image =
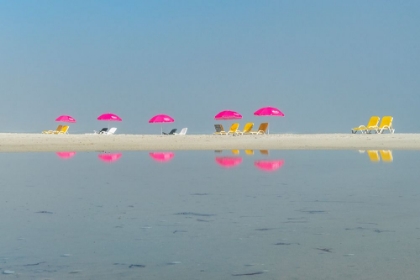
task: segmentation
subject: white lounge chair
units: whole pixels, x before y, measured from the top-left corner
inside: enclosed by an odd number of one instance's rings
[[[117,128],[113,127],[111,128],[106,132],[105,132],[102,134],[108,135],[112,135],[116,132]]]
[[[105,134],[108,130],[108,128],[103,128],[99,131],[94,130],[94,134]]]
[[[179,132],[181,133],[173,133],[176,135],[186,135],[188,128],[181,128],[183,129]]]

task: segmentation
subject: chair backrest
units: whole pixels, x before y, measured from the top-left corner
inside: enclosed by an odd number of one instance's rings
[[[214,125],[216,132],[220,132],[225,130],[224,129],[222,125],[220,124],[216,124]]]
[[[247,133],[251,131],[253,127],[254,123],[246,123],[243,130],[243,133]]]
[[[103,128],[97,133],[101,134],[106,133],[108,130],[108,128]]]
[[[233,123],[230,128],[229,132],[236,132],[237,131],[239,127],[239,123]]]
[[[109,129],[105,134],[110,135],[115,133],[117,129],[118,128],[113,127]]]
[[[63,126],[64,125],[58,125],[55,131],[61,131],[61,130]]]
[[[63,126],[62,127],[60,131],[56,131],[58,132],[55,134],[66,134],[69,128],[69,126],[65,125]]]
[[[386,127],[384,126],[391,127],[392,125],[393,117],[391,116],[384,116],[381,121],[379,128],[381,128]]]
[[[367,155],[368,153],[369,158],[372,162],[376,162],[380,161],[380,158],[377,150],[367,150]]]
[[[170,135],[174,134],[177,130],[176,128],[172,129],[168,134]]]
[[[377,127],[379,123],[380,117],[378,116],[371,116],[371,117],[367,125],[368,129],[370,127]]]
[[[382,161],[387,162],[392,162],[393,160],[392,151],[390,150],[380,150],[379,152],[381,156],[382,160]]]
[[[182,128],[182,129],[179,134],[180,135],[186,135],[188,128]]]
[[[259,127],[258,131],[261,131],[265,133],[267,132],[268,124],[269,123],[261,123]]]

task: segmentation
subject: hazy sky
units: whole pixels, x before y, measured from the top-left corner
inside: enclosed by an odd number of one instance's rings
[[[276,106],[286,114],[285,118],[268,118],[272,132],[319,133],[348,132],[354,126],[366,123],[371,115],[393,115],[396,132],[420,132],[420,1],[365,1],[248,1],[244,0],[200,1],[104,1],[0,1],[0,90],[2,98],[0,105],[0,132],[37,132],[57,126],[53,119],[62,114],[68,114],[77,119],[78,123],[71,125],[70,133],[84,133],[99,129],[104,125],[95,118],[103,112],[113,112],[123,117],[123,123],[116,123],[119,133],[158,133],[161,126],[148,124],[148,120],[155,114],[166,113],[175,118],[176,123],[165,125],[164,129],[188,127],[190,133],[212,133],[215,114],[224,109],[236,110],[244,116],[241,122],[253,121],[257,125],[264,119],[252,116],[254,111],[263,106]]]

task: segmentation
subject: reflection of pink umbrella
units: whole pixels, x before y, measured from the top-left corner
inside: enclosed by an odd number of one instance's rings
[[[172,152],[150,152],[149,155],[152,158],[156,161],[161,162],[167,162],[171,160],[174,156],[174,153]]]
[[[160,115],[156,115],[149,120],[149,123],[158,123],[163,124],[161,123],[170,123],[174,122],[174,119],[171,117],[167,115],[163,114],[158,114]],[[162,125],[161,126],[161,135],[162,133]]]
[[[284,163],[284,160],[260,160],[254,162],[254,165],[261,170],[266,171],[274,171],[282,167]]]
[[[113,162],[118,160],[122,155],[122,153],[101,153],[103,154],[99,154],[98,157],[99,159],[105,162]]]
[[[229,110],[225,110],[218,113],[214,118],[218,120],[222,120],[237,119],[242,119],[242,115],[237,112]]]
[[[276,116],[283,117],[284,115],[285,114],[278,109],[274,107],[263,107],[254,112],[254,115],[259,116]]]
[[[240,164],[242,162],[242,158],[240,157],[216,157],[215,159],[217,164],[218,163],[221,166],[225,168],[230,168]]]
[[[77,153],[75,152],[57,152],[57,154],[56,152],[57,156],[63,159],[68,159],[72,157]]]
[[[75,123],[76,121],[73,117],[66,115],[62,115],[58,117],[58,119],[57,117],[55,121],[60,122],[62,122]]]

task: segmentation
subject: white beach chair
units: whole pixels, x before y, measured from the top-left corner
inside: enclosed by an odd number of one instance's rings
[[[105,132],[102,134],[108,135],[112,135],[116,132],[117,128],[113,127],[111,128],[106,132]]]
[[[173,133],[176,135],[186,135],[188,128],[181,128],[183,129],[179,132],[181,133]]]

